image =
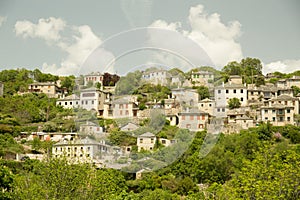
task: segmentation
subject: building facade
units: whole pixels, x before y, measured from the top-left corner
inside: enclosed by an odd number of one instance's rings
[[[56,83],[52,82],[37,82],[35,83],[29,84],[28,88],[28,92],[35,93],[42,93],[46,94],[49,98],[57,98],[64,97],[65,94],[67,94],[67,89],[63,88],[60,88]]]
[[[298,98],[292,97],[288,95],[281,95],[276,98],[273,98],[265,102],[264,106],[260,107],[261,117],[261,121],[270,121],[273,125],[278,126],[283,126],[287,124],[295,124],[294,117],[294,115],[299,114],[299,102]]]
[[[188,129],[191,131],[200,131],[205,129],[209,121],[209,114],[205,112],[198,110],[194,109],[192,110],[188,110],[184,112],[179,112],[178,114],[179,120],[178,127],[184,129]]]
[[[143,151],[141,150],[151,151],[153,150],[157,139],[155,135],[153,133],[147,132],[143,134],[138,136],[137,139],[138,152]]]
[[[80,106],[80,97],[74,94],[61,98],[56,101],[56,105],[62,106],[64,108],[68,109],[79,108]]]

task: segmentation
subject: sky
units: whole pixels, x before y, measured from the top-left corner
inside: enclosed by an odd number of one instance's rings
[[[157,65],[180,68],[184,71],[196,66],[207,65],[220,69],[230,61],[239,61],[243,58],[250,57],[257,58],[262,61],[264,74],[278,70],[285,73],[300,70],[300,0],[228,0],[224,1],[214,0],[115,0],[108,1],[104,0],[81,1],[73,0],[25,0],[0,0],[0,69],[22,68],[33,69],[38,68],[44,72],[60,75],[83,74],[93,71],[108,72],[124,74],[143,66]]]

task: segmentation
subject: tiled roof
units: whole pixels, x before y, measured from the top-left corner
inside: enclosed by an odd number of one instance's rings
[[[137,137],[141,138],[151,138],[156,136],[154,134],[150,132],[147,132],[143,134]]]

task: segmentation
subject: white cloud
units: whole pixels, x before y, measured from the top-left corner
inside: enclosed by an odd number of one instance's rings
[[[216,66],[220,68],[224,66],[229,62],[235,60],[239,61],[243,56],[241,46],[237,40],[241,34],[241,24],[237,21],[233,21],[228,23],[227,25],[222,22],[219,14],[215,13],[211,14],[207,14],[204,9],[203,5],[199,5],[191,8],[190,9],[188,20],[192,30],[185,30],[181,29],[181,22],[176,22],[168,23],[162,20],[158,20],[151,24],[150,27],[157,27],[180,32],[187,37],[193,40],[204,49]]]
[[[263,73],[265,74],[277,71],[279,72],[286,73],[290,73],[295,71],[300,70],[300,60],[284,60],[282,61],[277,61],[269,63],[265,65],[264,65],[263,69]]]
[[[7,18],[8,17],[0,16],[0,27],[6,22]]]
[[[26,20],[22,21],[17,21],[15,25],[15,31],[16,35],[25,38],[39,38],[45,40],[49,46],[50,45],[55,46],[62,50],[62,52],[67,53],[66,57],[61,60],[60,66],[53,64],[43,63],[42,68],[44,72],[62,75],[77,74],[79,70],[80,70],[84,73],[85,71],[80,69],[81,64],[85,61],[85,60],[92,52],[95,48],[101,44],[101,39],[97,36],[94,33],[89,26],[85,25],[81,26],[72,26],[68,25],[65,21],[59,18],[51,17],[47,19],[40,19],[37,24],[31,22]],[[69,36],[61,35],[66,32],[71,34]]]
[[[15,31],[17,36],[21,36],[25,38],[29,37],[34,38],[38,37],[47,41],[58,41],[61,37],[60,32],[64,30],[66,23],[65,21],[59,18],[49,17],[51,18],[45,19],[43,18],[39,19],[38,23],[36,24],[26,20],[22,21],[17,21],[15,25]]]

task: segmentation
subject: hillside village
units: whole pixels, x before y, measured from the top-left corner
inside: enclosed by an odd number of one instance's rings
[[[107,166],[120,168],[131,162],[129,155],[133,152],[147,152],[158,148],[158,144],[167,147],[178,142],[174,134],[161,134],[156,129],[162,129],[165,124],[169,126],[194,132],[206,130],[213,119],[221,119],[222,127],[221,132],[227,134],[239,133],[240,131],[255,127],[262,123],[269,123],[275,126],[299,125],[299,98],[300,76],[291,76],[282,80],[275,74],[268,74],[262,78],[261,67],[252,77],[246,76],[250,82],[246,81],[245,74],[234,73],[236,63],[230,63],[223,68],[223,73],[229,68],[230,72],[225,75],[211,67],[201,67],[185,73],[177,69],[166,70],[161,68],[150,68],[143,71],[136,71],[137,79],[130,74],[124,77],[120,77],[106,73],[95,72],[67,80],[71,83],[68,88],[63,86],[59,77],[52,81],[46,81],[42,82],[34,79],[34,74],[27,78],[33,78],[33,82],[28,84],[28,88],[13,94],[22,96],[31,93],[44,94],[50,99],[54,99],[56,106],[72,112],[63,117],[74,123],[68,131],[59,131],[55,128],[43,129],[39,125],[35,131],[23,131],[18,134],[18,140],[27,140],[54,141],[51,152],[47,151],[47,155],[52,157],[67,156],[79,162],[86,161],[91,161],[102,167]],[[36,158],[41,159],[45,158],[45,154],[18,154],[15,159],[20,160],[24,157]],[[161,123],[160,127],[149,127],[149,119]],[[1,82],[1,94],[5,98],[5,82]],[[118,142],[111,142],[113,137],[117,137]],[[159,112],[155,117],[151,116],[154,112]],[[260,83],[253,80],[264,80]]]
[[[32,71],[24,69],[4,70],[0,72],[0,154],[2,158],[0,162],[3,170],[9,169],[18,176],[29,174],[36,179],[43,183],[44,177],[35,171],[39,166],[46,170],[62,171],[67,174],[84,176],[87,163],[96,168],[99,177],[106,173],[109,185],[114,180],[116,189],[126,190],[126,194],[144,195],[136,191],[149,187],[156,191],[164,189],[157,193],[169,195],[174,192],[179,196],[200,195],[209,196],[210,192],[219,197],[230,196],[235,193],[224,192],[223,187],[229,187],[231,191],[244,191],[246,186],[238,186],[232,181],[240,178],[233,176],[237,171],[242,174],[243,180],[250,181],[252,175],[259,176],[270,181],[268,173],[254,172],[249,173],[243,170],[243,166],[251,170],[265,168],[266,161],[263,156],[273,154],[284,156],[288,152],[290,163],[298,162],[300,137],[299,123],[300,71],[287,74],[277,72],[263,75],[261,62],[257,59],[247,58],[239,62],[231,62],[220,71],[208,66],[197,68],[184,72],[177,68],[164,69],[159,66],[129,73],[121,77],[116,74],[94,72],[77,77],[71,76],[62,77],[43,73],[37,69]],[[270,162],[277,163],[283,176],[296,182],[298,178],[293,171],[298,165],[288,169],[275,155]],[[34,186],[23,184],[23,179],[13,178],[14,188],[23,188],[28,192]],[[101,195],[104,190],[97,180],[92,188],[101,188]],[[19,189],[14,189],[14,195],[21,195]],[[58,183],[58,187],[66,180],[62,178]],[[113,195],[110,190],[104,195]],[[106,171],[110,167],[117,171]],[[11,195],[6,188],[4,194]],[[153,181],[158,183],[151,187]],[[124,181],[125,186],[118,185]],[[82,171],[74,172],[75,168]],[[253,168],[252,162],[257,162]]]

